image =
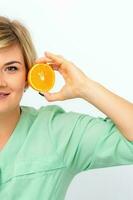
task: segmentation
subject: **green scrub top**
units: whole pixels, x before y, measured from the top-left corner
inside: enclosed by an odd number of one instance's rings
[[[127,140],[119,131],[109,118],[97,118],[84,114],[69,112],[65,112],[61,107],[54,105],[38,108],[37,109],[25,106],[21,106],[22,112],[18,123],[7,143],[0,153],[0,200],[63,200],[68,187],[74,176],[80,172],[85,170],[122,165],[128,165],[133,163],[133,143]]]

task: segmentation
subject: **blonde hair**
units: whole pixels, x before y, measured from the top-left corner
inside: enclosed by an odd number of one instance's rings
[[[0,49],[3,48],[8,47],[16,43],[18,43],[20,46],[21,47],[27,71],[31,68],[34,63],[35,60],[37,56],[36,55],[35,47],[34,46],[29,32],[25,26],[23,24],[16,20],[10,20],[10,19],[6,17],[0,16]]]

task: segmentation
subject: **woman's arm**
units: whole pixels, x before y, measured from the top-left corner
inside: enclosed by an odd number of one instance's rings
[[[115,123],[117,127],[120,131],[129,141],[133,141],[133,104],[129,102],[123,98],[113,93],[104,87],[100,84],[96,82],[88,80],[87,82],[86,80],[86,87],[82,90],[85,101],[86,100],[92,104],[104,113],[110,118],[111,118],[114,123]]]
[[[129,141],[133,141],[133,104],[113,93],[107,89],[97,82],[92,80],[88,77],[78,68],[71,62],[65,59],[61,56],[55,55],[56,54],[46,52],[44,57],[37,60],[35,61],[38,63],[45,63],[49,62],[53,69],[58,71],[63,77],[65,81],[65,84],[59,92],[55,93],[45,93],[45,98],[49,101],[59,101],[67,99],[78,98],[82,98],[92,104],[108,116],[116,125],[120,131]]]

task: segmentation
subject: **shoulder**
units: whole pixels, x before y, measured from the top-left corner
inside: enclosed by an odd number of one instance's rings
[[[62,112],[60,113],[65,112],[65,110],[59,106],[55,105],[50,105],[46,106],[42,106],[39,108],[32,107],[28,106],[21,106],[22,113],[23,111],[25,114],[38,115],[40,113],[51,112],[49,113],[56,112]]]
[[[44,119],[54,118],[56,116],[60,114],[66,113],[66,111],[62,108],[60,106],[54,105],[49,105],[47,106],[42,106],[39,108],[32,107],[28,106],[21,106],[22,114],[23,117],[26,118],[30,118],[32,120],[43,118]]]
[[[28,106],[21,106],[22,112],[26,119],[26,116],[28,116],[28,118],[32,123],[33,125],[33,122],[36,122],[36,124],[50,124],[55,127],[57,127],[57,123],[59,127],[61,127],[66,126],[64,127],[74,126],[78,119],[84,118],[82,117],[86,115],[84,115],[80,113],[76,112],[68,111],[68,112],[66,111],[61,107],[57,105],[48,105],[46,106],[41,106],[40,108],[36,108]]]

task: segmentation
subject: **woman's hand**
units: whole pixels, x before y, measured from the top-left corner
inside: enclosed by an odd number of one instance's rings
[[[58,71],[63,77],[65,82],[65,84],[61,89],[59,92],[53,93],[45,93],[45,98],[49,101],[58,101],[75,98],[83,98],[82,94],[82,90],[86,87],[86,81],[87,83],[90,79],[78,68],[71,62],[62,57],[63,56],[56,55],[52,53],[46,52],[44,57],[40,58],[36,60],[36,63],[50,63],[50,65],[53,69]]]
[[[38,63],[53,63],[50,65],[54,68],[52,69],[59,71],[59,72],[63,77],[65,81],[65,84],[59,92],[50,94],[51,93],[46,93],[45,96],[48,101],[55,101],[76,98],[82,98],[84,99],[93,105],[100,110],[111,119],[116,125],[121,132],[128,140],[133,141],[133,104],[129,102],[123,98],[113,93],[98,83],[89,79],[83,72],[72,63],[60,56],[50,53],[46,52],[44,57],[37,60],[35,61]]]

